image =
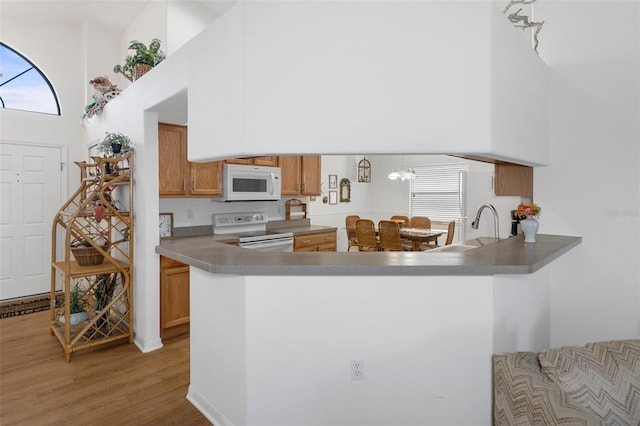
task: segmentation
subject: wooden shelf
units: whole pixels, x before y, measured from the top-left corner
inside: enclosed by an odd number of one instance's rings
[[[119,260],[114,260],[110,262],[105,259],[102,264],[86,266],[80,265],[75,261],[69,261],[69,271],[66,270],[66,262],[54,262],[53,267],[62,273],[68,274],[71,277],[79,277],[91,275],[99,275],[119,272],[122,270],[128,270],[129,265]]]
[[[112,158],[92,157],[95,163],[76,162],[81,172],[80,187],[58,211],[52,226],[50,333],[60,341],[64,351],[65,358],[68,362],[73,352],[118,340],[133,342],[132,283],[133,247],[133,190],[128,191],[128,199],[115,199],[112,190],[115,186],[131,185],[132,149],[124,157]],[[81,239],[91,242],[98,234],[111,241],[101,264],[84,266],[72,261],[71,242]],[[71,325],[69,320],[61,323],[60,318],[70,319],[73,301],[77,300],[89,318],[76,325]],[[107,163],[118,163],[127,159],[127,171],[116,175],[104,175]],[[104,214],[98,222],[95,218],[95,203],[100,200],[105,209]],[[103,172],[97,176],[86,176],[90,167]],[[130,211],[118,211],[115,206],[119,201]],[[63,253],[58,253],[60,246],[67,248]],[[62,286],[62,297],[58,297]]]

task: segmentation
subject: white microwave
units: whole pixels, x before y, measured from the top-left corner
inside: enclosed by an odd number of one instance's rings
[[[234,201],[251,201],[280,200],[281,196],[281,169],[277,167],[271,167],[244,165],[228,164],[224,164],[222,178],[222,196],[214,200],[227,202]]]

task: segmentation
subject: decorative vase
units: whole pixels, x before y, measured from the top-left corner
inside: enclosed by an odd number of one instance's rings
[[[537,219],[529,217],[520,221],[521,227],[523,232],[525,236],[524,243],[536,243],[536,235],[539,228],[539,223]]]

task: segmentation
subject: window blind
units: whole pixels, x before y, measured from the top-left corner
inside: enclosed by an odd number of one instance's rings
[[[461,215],[460,211],[461,207],[460,203],[463,188],[460,183],[460,173],[468,170],[468,164],[464,163],[427,165],[414,167],[417,177],[410,182],[410,202],[411,216],[427,216],[433,221],[441,221],[446,222],[458,219]]]

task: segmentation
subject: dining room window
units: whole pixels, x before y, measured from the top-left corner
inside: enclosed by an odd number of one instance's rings
[[[41,70],[31,61],[16,50],[0,41],[0,107],[4,108],[57,115],[61,115],[60,102],[51,82]]]
[[[461,215],[463,189],[461,173],[468,171],[468,163],[454,163],[450,164],[440,164],[415,166],[416,178],[410,181],[410,216],[427,216],[433,221],[447,222],[459,219]]]

